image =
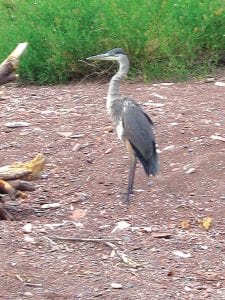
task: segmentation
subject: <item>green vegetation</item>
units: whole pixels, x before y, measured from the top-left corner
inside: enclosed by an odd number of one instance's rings
[[[95,71],[93,67],[80,61],[91,55],[97,54],[115,47],[121,47],[125,49],[131,58],[132,68],[130,73],[132,77],[138,77],[145,80],[154,79],[184,79],[190,76],[202,75],[211,70],[216,66],[221,58],[225,59],[225,0],[122,0],[35,0],[0,0],[0,6],[1,16],[0,20],[1,38],[0,56],[1,60],[20,42],[29,41],[28,53],[21,59],[20,72],[22,80],[39,84],[60,83],[72,79],[81,78]]]

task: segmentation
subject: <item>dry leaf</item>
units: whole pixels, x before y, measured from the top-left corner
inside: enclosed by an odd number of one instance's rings
[[[72,220],[77,221],[80,219],[85,217],[87,213],[87,211],[82,209],[76,209],[76,211],[75,209],[70,217]]]
[[[191,225],[191,221],[189,220],[185,220],[181,221],[181,228],[186,230],[190,229]]]
[[[212,217],[205,217],[200,220],[199,221],[200,226],[205,229],[208,230],[211,228],[213,219]]]

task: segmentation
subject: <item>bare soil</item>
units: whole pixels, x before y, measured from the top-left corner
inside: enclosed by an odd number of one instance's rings
[[[225,87],[198,81],[170,85],[156,84],[126,83],[122,85],[123,94],[131,95],[141,103],[154,122],[160,160],[160,173],[155,177],[147,179],[140,164],[137,169],[134,186],[135,190],[128,211],[123,203],[124,195],[127,187],[128,159],[124,146],[119,142],[105,108],[107,85],[91,83],[49,87],[22,87],[10,86],[3,89],[4,95],[0,101],[0,166],[31,159],[40,151],[47,156],[47,163],[42,177],[35,182],[37,189],[26,198],[13,202],[6,198],[6,207],[17,221],[0,221],[0,273],[0,299],[8,300],[31,299],[161,299],[225,299],[225,219],[225,108]],[[93,241],[70,241],[54,239],[54,236],[68,238],[111,238],[113,243],[128,260],[123,261],[116,251],[112,251],[108,243]],[[7,127],[7,122],[27,121],[29,126],[12,128]],[[205,217],[212,218],[212,224],[208,230],[200,224]],[[117,228],[122,225],[127,228]]]

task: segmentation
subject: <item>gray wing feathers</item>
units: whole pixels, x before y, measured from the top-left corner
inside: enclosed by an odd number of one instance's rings
[[[154,136],[152,128],[152,122],[150,118],[139,108],[136,106],[132,106],[130,107],[126,107],[126,108],[122,115],[123,124],[124,128],[124,132],[125,138],[129,140],[134,147],[140,152],[144,159],[148,160],[153,154],[154,148],[153,150]]]

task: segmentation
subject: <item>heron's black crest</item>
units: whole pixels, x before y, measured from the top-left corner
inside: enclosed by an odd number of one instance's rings
[[[126,55],[126,54],[122,48],[115,48],[113,49],[109,51],[108,50],[108,54],[113,55],[117,55],[121,54]]]

